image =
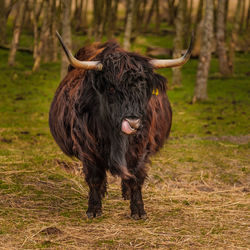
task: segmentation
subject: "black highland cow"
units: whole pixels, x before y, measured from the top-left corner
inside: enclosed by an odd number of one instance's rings
[[[107,183],[106,172],[110,170],[110,173],[121,177],[122,194],[125,199],[130,199],[131,216],[135,219],[146,218],[141,192],[144,181],[147,176],[146,165],[149,161],[149,157],[161,148],[170,131],[172,115],[170,105],[166,93],[166,78],[154,72],[154,68],[174,67],[184,64],[189,58],[191,51],[191,43],[189,49],[183,57],[171,60],[153,60],[134,53],[124,51],[116,42],[112,41],[102,44],[96,44],[80,49],[74,58],[65,46],[59,34],[56,33],[70,62],[68,73],[61,83],[57,90],[50,109],[49,120],[51,132],[55,140],[65,154],[77,157],[83,164],[83,169],[89,189],[89,197],[87,215],[90,219],[102,215],[102,199],[106,192]]]

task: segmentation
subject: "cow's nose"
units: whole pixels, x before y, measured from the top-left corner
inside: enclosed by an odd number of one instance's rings
[[[140,119],[134,119],[126,118],[126,119],[131,127],[132,128],[137,130],[139,128],[141,121]]]

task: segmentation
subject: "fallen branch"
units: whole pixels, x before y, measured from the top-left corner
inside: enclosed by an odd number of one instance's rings
[[[28,53],[33,54],[33,50],[29,48],[19,47],[17,50],[21,52],[25,52]],[[10,46],[8,45],[2,45],[4,44],[0,45],[0,49],[9,50],[10,50]]]

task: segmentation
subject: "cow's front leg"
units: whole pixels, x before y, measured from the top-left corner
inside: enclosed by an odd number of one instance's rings
[[[89,218],[100,217],[102,214],[102,199],[105,195],[106,192],[107,180],[105,171],[102,171],[96,168],[94,172],[93,169],[88,169],[87,173],[85,177],[87,183],[89,187],[89,193],[88,208],[86,213],[88,217]]]
[[[144,180],[145,179],[141,179],[135,178],[137,179],[124,180],[122,185],[125,186],[129,187],[130,204],[131,216],[134,219],[146,219],[147,217],[146,213],[144,209],[144,205],[142,197],[142,187]]]
[[[122,180],[121,183],[122,196],[124,199],[125,200],[130,200],[131,194],[130,186],[128,182],[124,180]]]

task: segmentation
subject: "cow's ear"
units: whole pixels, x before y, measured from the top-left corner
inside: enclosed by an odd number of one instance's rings
[[[157,96],[161,92],[165,92],[166,90],[166,83],[167,83],[165,78],[162,76],[158,74],[154,74],[154,76],[151,82],[150,83],[152,90],[152,94]]]

